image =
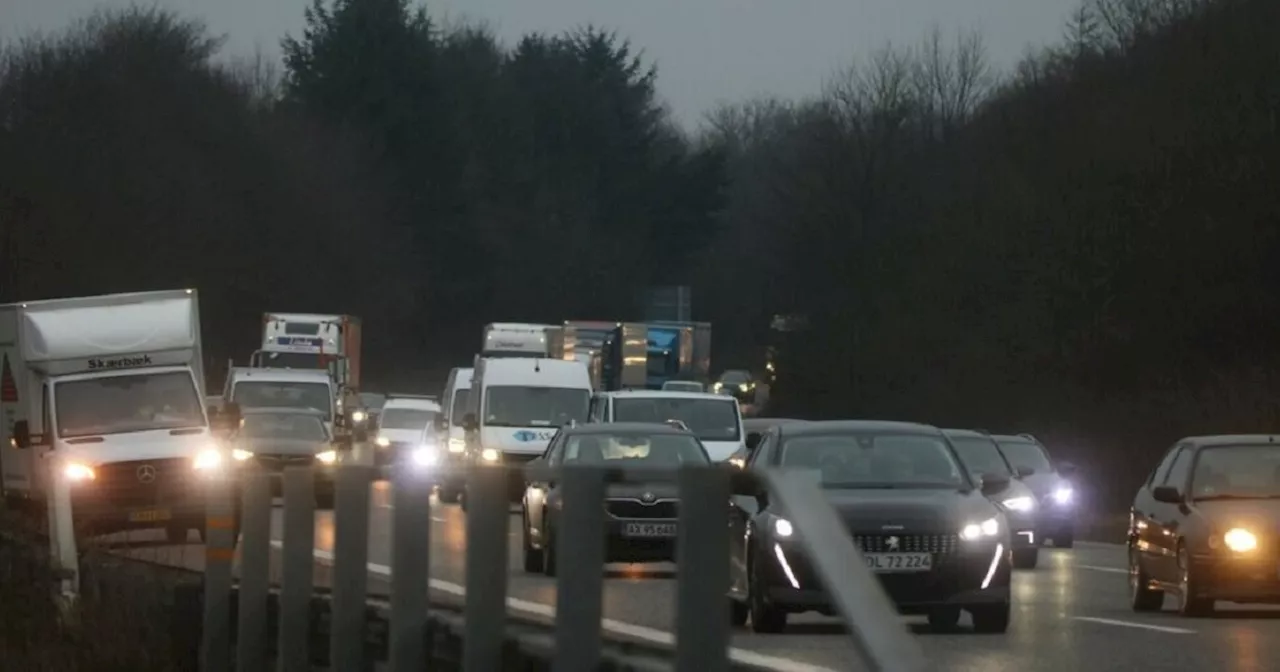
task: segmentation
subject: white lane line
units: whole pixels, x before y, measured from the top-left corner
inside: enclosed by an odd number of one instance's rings
[[[1080,564],[1076,564],[1075,566],[1081,569],[1111,573],[1128,574],[1128,569]]]
[[[1172,634],[1195,634],[1196,631],[1188,629],[1166,626],[1096,617],[1076,616],[1072,619],[1076,620],[1115,626],[1150,630],[1160,632]]]
[[[430,521],[437,522],[447,522],[447,518],[432,516]]]
[[[832,669],[774,656],[770,656],[738,648],[729,648],[730,659],[740,664],[753,665],[780,672],[838,672]],[[602,619],[602,628],[608,632],[664,645],[673,645],[675,640],[673,633],[610,619]],[[554,619],[555,609],[550,605],[509,597],[506,602],[509,609]],[[463,585],[429,577],[429,585],[431,589],[462,597],[466,592]],[[368,562],[369,572],[383,576],[391,576],[391,570],[389,566]],[[325,565],[333,562],[332,552],[314,548],[314,557]],[[276,548],[283,548],[280,540],[272,540],[271,545]]]

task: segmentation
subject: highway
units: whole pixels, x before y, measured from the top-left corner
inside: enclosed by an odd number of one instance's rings
[[[915,632],[931,662],[940,670],[986,672],[1035,670],[1041,672],[1088,670],[1098,672],[1144,669],[1208,669],[1217,672],[1260,672],[1275,669],[1273,661],[1280,658],[1280,610],[1220,605],[1221,615],[1207,619],[1186,619],[1169,612],[1152,615],[1137,615],[1128,608],[1124,550],[1116,545],[1082,542],[1070,550],[1045,549],[1039,569],[1014,574],[1015,617],[1005,635],[977,635],[966,631],[967,618],[957,633],[931,634],[920,618],[903,618]],[[610,635],[670,642],[675,591],[674,565],[626,566],[607,567],[604,602],[605,628]],[[836,619],[805,615],[792,618],[793,626],[783,635],[757,635],[743,629],[733,636],[733,656],[786,672],[856,669],[853,648]],[[431,515],[431,586],[437,599],[455,601],[463,595],[465,580],[465,516],[458,506],[433,503]],[[554,614],[555,580],[522,572],[519,564],[520,520],[513,511],[509,533],[509,607],[526,615],[548,619]],[[382,481],[374,485],[369,532],[370,593],[386,595],[389,575],[390,485]],[[120,550],[140,558],[201,569],[203,547],[193,543],[185,546],[146,544]],[[317,582],[325,583],[333,537],[332,513],[317,512]],[[273,545],[279,546],[281,509],[273,510]]]

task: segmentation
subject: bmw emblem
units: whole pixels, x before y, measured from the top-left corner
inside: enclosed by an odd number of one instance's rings
[[[654,503],[657,497],[651,492],[646,492],[642,494],[641,499],[642,502],[648,504]]]

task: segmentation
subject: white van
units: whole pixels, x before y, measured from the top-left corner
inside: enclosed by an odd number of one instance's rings
[[[323,412],[326,426],[332,436],[334,432],[338,388],[328,371],[321,369],[283,369],[244,367],[234,367],[228,372],[223,395],[224,402],[233,402],[242,410],[265,407],[276,408],[308,408]]]
[[[375,464],[385,464],[399,461],[408,455],[402,455],[405,451],[414,449],[421,445],[424,432],[430,427],[434,427],[442,412],[441,407],[435,397],[389,394],[383,405],[379,417],[376,440]]]
[[[468,464],[466,433],[463,420],[467,412],[474,369],[467,367],[455,367],[450,372],[443,392],[440,398],[444,411],[438,423],[439,434],[447,446],[447,455],[444,462],[447,466],[456,468]],[[463,489],[464,479],[461,475],[455,474],[439,483],[438,494],[440,501],[448,503],[456,503]]]
[[[661,390],[634,390],[597,393],[592,400],[589,415],[590,422],[650,422],[659,423],[675,420],[681,421],[700,439],[713,461],[724,461],[745,445],[742,415],[738,402],[734,397],[709,393],[681,392]]]

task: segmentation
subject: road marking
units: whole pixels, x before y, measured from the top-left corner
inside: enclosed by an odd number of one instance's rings
[[[1172,634],[1195,634],[1196,631],[1188,629],[1112,619],[1095,617],[1076,616],[1072,619],[1077,620],[1121,627],[1125,627],[1143,629]]]
[[[1112,573],[1128,574],[1129,570],[1124,568],[1120,568],[1099,566],[1081,564],[1077,564],[1076,567],[1093,571]]]
[[[813,665],[790,659],[766,655],[738,648],[729,648],[729,656],[733,662],[765,668],[777,672],[838,672],[832,669]],[[609,619],[602,619],[602,628],[610,633],[670,646],[675,642],[674,634],[656,629]],[[510,609],[548,618],[555,618],[555,609],[550,605],[509,597],[505,601]],[[429,578],[428,582],[431,589],[465,598],[465,586],[439,579]],[[368,572],[389,577],[392,571],[389,566],[368,562]],[[314,548],[314,557],[323,564],[332,564],[334,557],[331,552]],[[278,540],[271,540],[271,546],[282,549],[283,543]]]
[[[447,522],[447,518],[432,516],[430,521],[437,522]]]

